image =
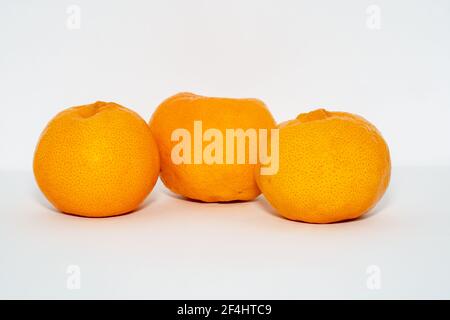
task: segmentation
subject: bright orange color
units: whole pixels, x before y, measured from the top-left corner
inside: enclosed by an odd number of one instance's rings
[[[135,210],[151,191],[155,185],[159,172],[159,157],[157,148],[149,127],[143,119],[133,111],[112,102],[97,102],[93,104],[66,109],[53,118],[42,133],[35,152],[34,163],[34,174],[40,188],[50,202],[61,211],[72,214],[90,217],[102,217],[118,215]]]
[[[297,119],[280,124],[280,165],[278,173],[274,175],[261,176],[255,171],[257,182],[264,195],[274,208],[283,216],[289,219],[315,223],[328,223],[357,218],[375,206],[384,193],[389,183],[391,168],[388,146],[376,128],[362,117],[342,112],[330,112],[320,109],[304,114],[300,114]]]
[[[246,164],[217,164],[193,164],[173,164],[171,157],[171,151],[178,141],[172,141],[171,136],[174,129],[185,128],[194,136],[194,121],[202,121],[203,132],[210,128],[215,128],[221,131],[222,135],[226,135],[225,129],[274,128],[276,124],[272,116],[262,101],[255,99],[244,99],[216,98],[199,96],[191,93],[180,93],[167,99],[157,108],[150,121],[151,129],[159,148],[161,159],[161,179],[168,188],[174,192],[188,198],[209,202],[217,202],[239,200],[252,200],[261,193],[254,180],[253,171],[257,164],[249,164],[247,160]],[[248,158],[248,144],[245,157]],[[194,144],[192,138],[192,151]],[[203,143],[203,148],[208,144]]]

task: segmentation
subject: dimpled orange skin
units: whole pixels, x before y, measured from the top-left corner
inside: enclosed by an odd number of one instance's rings
[[[330,112],[320,109],[304,114],[300,114],[296,119],[280,124],[279,171],[274,175],[260,175],[258,167],[255,172],[256,180],[263,194],[272,206],[283,216],[289,219],[313,223],[330,223],[357,218],[370,210],[376,204],[386,191],[390,178],[391,166],[388,146],[377,129],[362,117],[344,112]]]
[[[173,130],[180,128],[188,129],[191,134],[191,149],[194,153],[194,141],[193,125],[194,121],[198,120],[202,121],[203,133],[209,128],[216,128],[222,132],[225,147],[225,129],[274,128],[276,124],[268,109],[262,101],[255,99],[244,99],[216,98],[199,96],[191,93],[180,93],[165,100],[154,113],[150,121],[150,126],[159,148],[161,159],[161,179],[170,190],[185,197],[206,202],[224,202],[238,200],[252,200],[261,193],[255,182],[253,172],[256,164],[249,164],[247,160],[245,164],[173,164],[171,157],[171,150],[179,141],[170,141]],[[210,142],[203,142],[204,147]],[[246,160],[248,155],[248,147],[246,153]]]
[[[89,217],[104,217],[118,215],[135,210],[153,189],[159,174],[159,156],[156,144],[147,123],[136,113],[115,103],[99,101],[93,104],[66,109],[53,118],[42,133],[35,151],[33,168],[36,180],[40,188],[49,201],[60,211],[71,214]]]

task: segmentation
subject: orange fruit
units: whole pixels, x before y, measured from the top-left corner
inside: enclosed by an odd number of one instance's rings
[[[295,119],[279,125],[279,171],[273,175],[260,175],[258,168],[255,172],[258,185],[270,204],[283,216],[289,219],[315,223],[328,223],[357,218],[375,206],[386,190],[390,179],[391,166],[388,146],[379,132],[371,123],[359,116],[342,112],[331,112],[320,109],[305,114],[301,114]]]
[[[169,98],[160,104],[150,120],[150,127],[158,145],[161,159],[161,180],[173,192],[188,198],[209,202],[221,202],[237,200],[252,200],[261,193],[254,180],[253,172],[257,163],[249,161],[249,141],[241,155],[245,155],[244,163],[237,161],[237,150],[238,142],[234,144],[235,157],[229,162],[225,159],[228,155],[224,149],[220,156],[218,148],[213,154],[218,156],[215,161],[195,161],[195,152],[199,150],[199,159],[208,151],[209,144],[218,141],[218,137],[207,139],[205,135],[210,129],[222,137],[223,147],[226,143],[227,129],[252,129],[256,130],[274,128],[276,124],[272,116],[262,101],[255,99],[239,99],[206,97],[188,93],[180,93]],[[184,162],[174,162],[172,157],[174,151],[183,139],[173,134],[182,128],[190,136],[190,141],[186,141],[192,154],[186,157]],[[201,123],[201,133],[196,132],[196,124]],[[184,150],[179,152],[183,155]]]
[[[36,180],[40,188],[49,201],[62,212],[89,217],[102,217],[118,215],[129,212],[137,208],[154,187],[159,173],[159,159],[158,150],[147,123],[136,113],[115,103],[101,101],[92,104],[69,108],[56,115],[49,123],[41,135],[35,151],[33,167]]]

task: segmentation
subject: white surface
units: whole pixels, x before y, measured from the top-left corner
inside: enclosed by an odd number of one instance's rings
[[[2,206],[0,221],[0,298],[213,298],[363,298],[450,298],[450,213],[448,203],[448,191],[450,187],[450,167],[394,167],[392,184],[386,196],[372,213],[356,221],[327,225],[315,225],[288,221],[274,214],[263,198],[248,203],[216,204],[197,203],[176,198],[161,185],[153,192],[143,208],[135,213],[113,218],[93,219],[76,217],[58,213],[51,209],[34,185],[31,173],[2,173],[0,179]],[[81,272],[81,288],[77,290],[66,289],[68,265],[79,265]],[[381,288],[377,291],[367,288],[367,268],[372,265],[380,267]]]
[[[117,102],[135,110],[147,121],[161,100],[180,91],[193,91],[203,95],[259,98],[266,102],[278,122],[284,121],[317,107],[323,107],[357,113],[372,121],[381,131],[390,145],[394,165],[450,165],[450,151],[448,147],[450,109],[450,0],[357,0],[335,1],[331,0],[287,1],[265,0],[165,0],[153,1],[67,0],[17,1],[0,1],[0,149],[0,169],[30,170],[33,151],[39,135],[49,120],[63,108],[103,100]],[[66,24],[71,15],[65,12],[69,5],[77,5],[81,12],[80,29],[67,29]],[[366,24],[370,16],[367,12],[368,6],[376,4],[380,10],[381,30],[369,29]]]
[[[0,1],[0,130],[0,191],[2,202],[0,214],[0,298],[450,298],[450,211],[447,203],[450,180],[449,166],[450,108],[450,1],[364,0],[333,1],[217,0],[121,1],[97,0]],[[312,225],[287,221],[273,214],[262,198],[249,203],[207,204],[185,201],[172,196],[160,184],[143,209],[133,214],[109,219],[87,219],[59,214],[52,210],[35,186],[30,171],[35,144],[46,123],[61,109],[98,100],[114,101],[136,110],[144,119],[149,119],[156,106],[165,98],[179,91],[190,91],[211,96],[256,97],[266,102],[278,122],[293,118],[299,113],[320,107],[357,113],[372,121],[382,132],[390,147],[395,168],[392,184],[385,199],[368,217],[353,222],[329,225]],[[66,267],[73,264],[81,267],[81,290],[67,290]],[[381,290],[369,290],[366,285],[369,265],[377,265],[381,271]],[[367,27],[369,5],[377,5],[381,14],[381,29],[374,30]],[[80,30],[67,28],[69,5],[77,5],[81,11]],[[401,167],[407,165],[427,167]]]

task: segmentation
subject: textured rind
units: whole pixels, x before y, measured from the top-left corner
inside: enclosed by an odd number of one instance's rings
[[[272,176],[261,176],[257,167],[255,175],[258,186],[271,205],[283,216],[289,219],[315,223],[328,223],[357,218],[372,209],[383,195],[388,187],[391,171],[390,156],[388,146],[379,132],[371,123],[359,116],[342,112],[330,112],[321,109],[301,115],[296,119],[280,124],[280,168],[277,174]]]
[[[177,142],[171,141],[171,134],[175,129],[184,128],[190,130],[193,141],[193,122],[201,119],[203,126],[203,132],[209,128],[219,129],[225,138],[225,129],[274,128],[275,122],[268,109],[262,101],[255,99],[245,99],[213,98],[200,96],[190,93],[180,93],[167,99],[159,105],[149,122],[151,129],[159,148],[161,159],[161,180],[173,192],[188,198],[209,202],[222,202],[238,200],[252,200],[261,193],[254,180],[253,173],[255,164],[173,164],[171,157],[171,150]]]
[[[51,120],[41,135],[35,151],[33,167],[36,180],[40,188],[49,201],[58,209],[66,213],[91,217],[100,217],[117,215],[129,212],[137,208],[154,187],[159,174],[159,156],[157,146],[145,121],[132,111],[115,103],[98,102],[90,105],[69,108],[61,112]]]

